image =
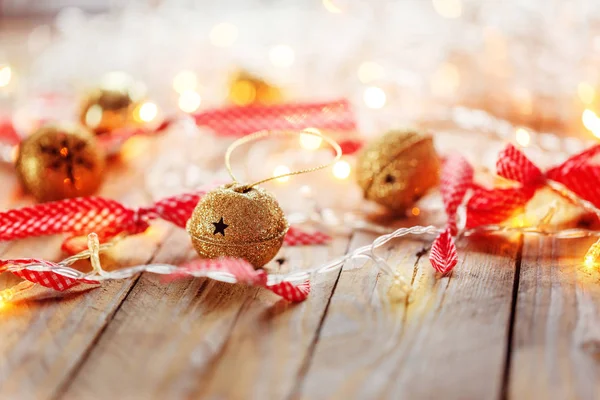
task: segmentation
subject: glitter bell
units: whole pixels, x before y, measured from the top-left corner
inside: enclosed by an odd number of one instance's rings
[[[439,184],[440,162],[433,145],[433,141],[431,136],[415,130],[400,130],[389,132],[368,144],[361,153],[357,161],[356,179],[362,189],[365,198],[384,206],[394,213],[403,214],[431,188]]]

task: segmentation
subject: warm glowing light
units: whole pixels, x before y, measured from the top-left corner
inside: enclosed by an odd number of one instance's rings
[[[341,179],[345,179],[349,176],[351,171],[351,167],[349,163],[343,160],[340,160],[335,163],[333,167],[333,174],[336,178]]]
[[[322,133],[318,129],[314,128],[308,128],[303,131],[314,133],[315,134],[305,133],[300,134],[300,145],[304,148],[310,150],[314,150],[320,147],[322,142],[322,138],[315,135],[319,135]]]
[[[363,99],[367,107],[374,109],[380,109],[385,105],[387,100],[385,92],[380,88],[375,86],[371,86],[366,88],[363,95]]]
[[[416,216],[420,215],[420,209],[417,207],[413,207],[411,211],[411,214],[414,216]]]
[[[584,258],[584,264],[587,268],[591,268],[596,267],[600,264],[600,240],[599,240],[593,244],[589,249],[586,254]]]
[[[462,0],[432,0],[433,6],[436,12],[442,17],[451,19],[460,17],[462,13]]]
[[[582,115],[582,121],[584,126],[593,133],[596,137],[600,138],[600,120],[595,112],[591,110],[585,109]]]
[[[578,86],[578,95],[583,103],[587,105],[593,103],[595,96],[595,91],[594,87],[590,84],[586,82],[581,82]]]
[[[239,80],[232,83],[230,90],[230,98],[235,104],[242,105],[246,105],[250,104],[254,102],[256,98],[256,87],[251,81],[247,80]]]
[[[103,109],[99,104],[95,104],[87,109],[84,119],[85,123],[88,127],[94,128],[98,126],[101,122],[103,117]]]
[[[8,65],[0,65],[0,87],[4,87],[8,85],[10,83],[12,76],[12,70],[10,66]]]
[[[510,226],[517,228],[520,228],[529,227],[532,225],[530,217],[526,214],[524,213],[520,213],[522,214],[517,215],[510,220]]]
[[[327,11],[328,11],[332,13],[342,13],[343,10],[337,6],[335,5],[333,0],[323,0],[323,5]]]
[[[174,77],[173,82],[173,88],[176,92],[180,94],[186,91],[190,90],[194,91],[197,89],[198,83],[197,75],[193,71],[185,70],[180,72]]]
[[[295,58],[295,54],[293,49],[289,46],[285,45],[277,45],[272,47],[269,53],[269,58],[272,64],[277,67],[287,67],[291,66],[294,62]]]
[[[460,83],[460,76],[458,68],[454,64],[446,62],[442,64],[433,74],[431,78],[430,85],[432,93],[437,96],[450,96],[454,94],[458,88]]]
[[[230,23],[220,23],[213,27],[210,33],[210,40],[212,44],[218,47],[228,47],[234,44],[237,39],[238,35],[238,30],[236,26]]]
[[[359,80],[364,83],[367,83],[383,78],[384,74],[384,68],[380,65],[374,62],[367,61],[362,63],[359,67],[357,72]]]
[[[519,145],[523,147],[527,147],[530,144],[531,136],[528,130],[524,128],[521,127],[516,129],[516,140]]]
[[[187,90],[180,94],[178,102],[179,108],[183,111],[187,113],[191,113],[197,110],[201,103],[201,96],[196,92],[191,90]]]
[[[155,119],[158,113],[158,109],[157,105],[151,102],[147,102],[142,104],[139,108],[136,113],[136,118],[143,122],[150,122]]]
[[[289,168],[288,167],[283,165],[280,165],[275,168],[273,172],[273,176],[277,176],[281,175],[288,174],[291,172]],[[284,182],[288,181],[290,177],[289,176],[286,176],[282,177],[275,179],[280,182]]]

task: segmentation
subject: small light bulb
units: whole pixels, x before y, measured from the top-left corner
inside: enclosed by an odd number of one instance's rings
[[[218,47],[228,47],[234,44],[237,39],[238,35],[238,30],[236,26],[230,23],[224,23],[226,22],[217,24],[213,27],[210,33],[210,40],[212,44]]]
[[[593,133],[596,137],[600,138],[600,120],[595,112],[589,109],[585,109],[582,115],[582,121],[584,126]]]
[[[304,148],[308,150],[315,150],[319,148],[322,142],[322,138],[315,135],[319,135],[322,133],[318,129],[314,128],[307,128],[303,131],[314,133],[314,134],[301,133],[300,138],[300,145]]]
[[[275,168],[273,172],[273,176],[277,176],[287,174],[291,172],[289,168],[288,167],[283,165],[280,165]],[[282,177],[275,179],[280,182],[284,182],[288,181],[290,177],[289,176],[286,176]]]
[[[348,178],[348,175],[349,177],[351,171],[351,167],[349,163],[343,160],[340,160],[335,163],[333,167],[333,175],[337,178],[342,180]]]
[[[145,122],[150,122],[155,119],[158,113],[158,109],[157,105],[151,102],[146,102],[141,105],[138,110],[137,114],[138,120]]]
[[[385,105],[387,100],[385,92],[380,88],[375,86],[371,86],[366,88],[363,95],[363,99],[367,107],[373,109],[380,109]]]
[[[527,147],[530,143],[531,136],[528,130],[524,128],[521,127],[516,129],[516,140],[519,145],[523,147]]]
[[[452,19],[461,17],[462,11],[462,4],[461,0],[432,0],[433,6],[436,12],[441,16],[445,18]]]
[[[197,75],[193,71],[185,70],[180,72],[174,77],[173,82],[173,88],[176,92],[180,94],[184,92],[189,90],[194,91],[197,89],[198,83]]]
[[[191,90],[187,90],[180,94],[178,102],[179,108],[183,111],[187,113],[191,113],[197,110],[201,103],[201,96],[196,92]]]
[[[420,215],[420,209],[417,207],[413,207],[411,211],[411,214],[414,216],[416,216]]]
[[[359,67],[357,72],[359,80],[363,83],[369,83],[376,80],[383,78],[384,74],[384,70],[382,66],[374,62],[370,61],[367,61],[362,63]]]
[[[289,67],[293,64],[295,59],[295,55],[294,51],[290,46],[286,45],[277,45],[272,47],[269,53],[269,58],[272,64],[277,67]]]
[[[10,83],[12,76],[12,70],[10,66],[5,64],[6,65],[0,65],[0,87],[5,87]]]

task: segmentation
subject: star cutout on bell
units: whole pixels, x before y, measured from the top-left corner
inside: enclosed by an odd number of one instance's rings
[[[228,225],[224,223],[224,219],[222,216],[219,221],[220,222],[215,222],[211,223],[215,226],[215,230],[213,234],[216,235],[219,233],[225,236],[225,229],[230,225]]]

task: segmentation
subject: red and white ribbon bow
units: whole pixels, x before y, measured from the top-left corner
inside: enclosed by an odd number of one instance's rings
[[[467,218],[466,227],[470,228],[482,225],[499,223],[507,219],[526,204],[542,186],[556,182],[560,184],[580,198],[591,203],[596,207],[600,207],[600,164],[594,159],[600,152],[600,145],[594,146],[570,158],[561,164],[544,172],[531,161],[519,150],[510,143],[499,155],[496,166],[498,175],[517,183],[518,187],[488,189],[480,187],[475,187],[472,196],[467,204]]]

